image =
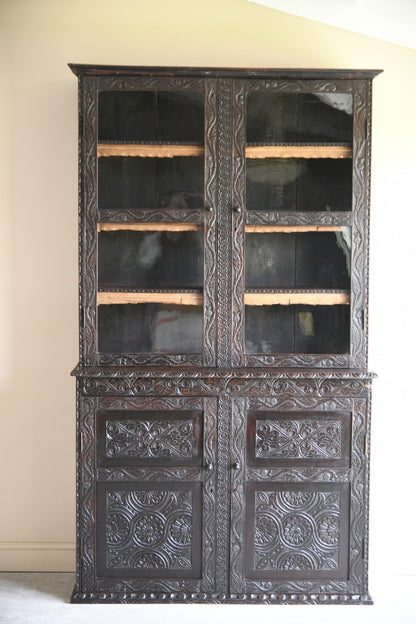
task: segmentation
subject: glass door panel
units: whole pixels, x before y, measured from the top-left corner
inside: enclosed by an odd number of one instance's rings
[[[247,177],[247,210],[312,211],[330,212],[351,210],[352,192],[352,164],[350,159],[342,158],[337,159],[327,158],[277,158],[272,157],[260,159],[247,159],[246,173]]]
[[[349,354],[350,330],[351,253],[351,227],[343,225],[345,217],[337,219],[337,213],[349,213],[352,208],[352,178],[353,98],[351,94],[279,93],[265,90],[248,93],[246,105],[246,209],[245,232],[245,354],[280,354]],[[314,213],[303,221],[296,213]],[[329,212],[332,220],[326,218]]]
[[[202,357],[203,350],[204,260],[205,233],[202,216],[193,220],[188,217],[190,210],[193,215],[204,208],[204,136],[205,112],[203,91],[145,90],[103,91],[99,93],[98,146],[98,211],[109,219],[98,223],[98,282],[97,303],[98,351],[102,354],[135,354],[134,361],[141,362],[140,354],[146,354],[144,361],[158,363],[157,354],[173,354],[176,362],[178,354]],[[149,360],[148,354],[156,356]]]

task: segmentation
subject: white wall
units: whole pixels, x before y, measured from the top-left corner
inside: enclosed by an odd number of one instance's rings
[[[75,494],[74,426],[75,418],[74,383],[68,373],[77,362],[77,83],[66,62],[152,65],[287,67],[383,68],[385,72],[374,81],[374,99],[371,256],[370,367],[380,374],[374,385],[371,516],[371,566],[380,572],[415,574],[415,543],[411,527],[415,523],[414,466],[415,417],[412,401],[415,337],[415,242],[416,213],[414,197],[416,126],[414,119],[416,96],[416,52],[277,12],[240,0],[71,0],[16,0],[0,5],[0,53],[2,96],[0,100],[1,306],[0,392],[2,427],[0,439],[2,513],[0,517],[0,569],[74,569]]]

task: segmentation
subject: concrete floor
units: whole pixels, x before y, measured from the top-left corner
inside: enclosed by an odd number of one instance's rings
[[[250,624],[261,619],[261,624],[305,624],[334,624],[352,624],[412,624],[416,624],[416,576],[380,580],[372,579],[372,595],[375,602],[374,606],[284,606],[176,605],[70,605],[69,600],[74,582],[74,573],[57,573],[1,572],[0,577],[0,624],[7,624],[131,624],[158,624],[164,621],[190,624],[196,621],[200,624],[230,624],[230,620],[238,620],[238,624]]]

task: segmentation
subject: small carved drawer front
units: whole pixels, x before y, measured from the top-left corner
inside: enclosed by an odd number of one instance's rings
[[[202,423],[203,413],[198,411],[107,411],[97,413],[97,457],[99,466],[149,466],[153,465],[162,466],[200,466],[202,462]]]
[[[294,416],[293,412],[254,411],[249,413],[248,417],[247,438],[247,447],[248,465],[254,467],[298,466],[302,467],[313,466],[317,467],[350,468],[351,413],[345,412],[298,412]]]
[[[158,483],[154,482],[106,483],[98,482],[97,487],[97,571],[99,577],[166,578],[199,578],[201,574],[201,506],[202,484],[197,482],[182,482]]]

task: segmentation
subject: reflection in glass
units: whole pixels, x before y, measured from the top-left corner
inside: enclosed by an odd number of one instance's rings
[[[247,173],[247,209],[252,210],[319,211],[350,211],[352,203],[352,159],[332,159],[318,158],[314,159],[296,158],[268,158],[266,159],[247,159],[246,163]]]
[[[348,305],[317,306],[299,305],[290,306],[282,305],[271,305],[269,306],[246,306],[245,310],[246,332],[246,353],[275,353],[340,354],[349,352],[349,320],[350,310]]]
[[[202,306],[183,306],[149,303],[147,304],[131,304],[99,305],[98,310],[98,350],[102,353],[166,353],[189,354],[202,352],[203,318]]]
[[[104,231],[99,233],[98,260],[98,272],[99,286],[107,288],[115,287],[126,288],[202,288],[203,280],[203,236],[202,231],[125,231]]]
[[[175,209],[190,208],[203,208],[204,177],[204,158],[195,157],[151,158],[113,157],[99,158],[98,173],[98,195],[99,209],[141,209],[162,207]]]
[[[327,94],[281,94],[269,92],[255,92],[247,95],[247,143],[286,143],[297,142],[302,143],[315,142],[322,143],[343,142],[352,143],[352,136],[353,120],[352,116],[353,100],[352,95],[335,93]]]
[[[351,251],[350,228],[344,228],[340,231],[333,232],[273,233],[246,233],[246,288],[294,288],[350,289],[350,255]]]
[[[99,141],[175,142],[191,142],[204,143],[204,92],[183,91],[179,92],[159,91],[101,91],[99,95],[99,120],[98,127]]]

